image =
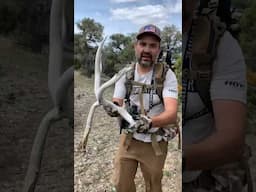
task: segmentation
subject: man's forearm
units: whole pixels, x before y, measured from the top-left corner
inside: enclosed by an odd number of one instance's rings
[[[227,100],[222,100],[218,99],[213,101],[213,106],[215,125],[215,132],[211,135],[203,140],[191,145],[184,145],[183,149],[186,160],[186,168],[191,170],[204,169],[208,169],[228,163],[236,160],[242,157],[243,152],[245,143],[245,130],[246,108],[244,104],[240,102]]]
[[[162,127],[167,125],[176,123],[177,118],[177,114],[176,112],[172,112],[166,111],[156,116],[151,117],[152,121],[152,127]]]
[[[208,169],[223,165],[223,164],[231,162],[239,159],[242,155],[244,147],[244,143],[242,137],[242,135],[240,139],[234,139],[230,137],[226,136],[221,136],[217,133],[214,133],[209,137],[202,141],[196,144],[184,145],[182,149],[185,155],[186,161],[186,170]],[[222,139],[219,138],[222,137]]]
[[[151,117],[152,121],[152,126],[155,127],[160,127],[167,126],[167,125],[176,123],[177,119],[177,114],[178,106],[177,99],[169,97],[165,97],[167,98],[164,98],[164,105],[165,109],[164,112],[163,112],[158,115]]]

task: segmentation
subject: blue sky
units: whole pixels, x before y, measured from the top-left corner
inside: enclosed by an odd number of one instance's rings
[[[114,33],[119,33],[128,34],[133,32],[137,32],[142,25],[150,23],[155,24],[161,28],[161,30],[163,26],[174,24],[181,30],[181,18],[182,20],[181,11],[181,0],[75,0],[75,23],[77,23],[82,19],[86,17],[92,18],[97,22],[101,23],[104,27],[103,35],[110,35]],[[75,24],[75,31],[77,34],[78,30]]]

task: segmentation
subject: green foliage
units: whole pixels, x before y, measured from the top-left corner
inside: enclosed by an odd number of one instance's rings
[[[175,25],[168,25],[164,27],[161,34],[162,42],[162,50],[165,52],[171,49],[173,63],[174,62],[175,64],[176,60],[177,59],[178,59],[182,50],[182,35],[180,31],[179,31]]]
[[[81,68],[81,64],[77,58],[74,58],[74,66],[76,70]]]
[[[175,71],[176,76],[179,84],[181,84],[182,76],[182,58],[180,54],[178,58],[177,56],[177,59],[174,65]]]
[[[255,89],[254,85],[250,85],[250,81],[252,81],[253,83],[254,78],[250,75],[254,74],[253,71],[256,71],[256,56],[255,58],[256,41],[255,37],[256,31],[256,22],[255,24],[256,16],[256,0],[252,0],[250,1],[240,1],[240,5],[239,3],[237,4],[241,7],[239,8],[245,8],[240,22],[241,27],[240,40],[240,44],[243,51],[247,66],[247,79],[249,83],[248,82],[247,97],[247,108],[248,114],[247,112],[248,118],[247,116],[248,124],[248,132],[251,133],[255,134],[255,127],[256,123],[255,116],[256,109],[255,111],[256,102]]]
[[[162,46],[165,48],[171,47],[175,49],[179,50],[179,52],[181,51],[181,47],[182,35],[180,31],[179,31],[175,25],[168,25],[164,27],[161,34],[162,42]]]
[[[103,71],[106,75],[110,76],[114,76],[113,75],[127,64],[131,62],[135,59],[133,46],[132,35],[130,35],[126,36],[122,34],[114,34],[110,37],[110,41],[105,50],[105,59],[103,67]]]
[[[175,63],[174,66],[175,72],[174,70],[178,83],[178,98],[180,106],[181,106],[182,100],[181,88],[182,86],[182,58],[180,54],[177,58]]]
[[[103,38],[102,36],[104,27],[99,23],[95,22],[94,19],[86,18],[85,18],[78,22],[77,25],[78,29],[80,30],[83,37],[82,39],[84,43],[90,44],[94,44],[101,41]]]
[[[242,30],[240,36],[240,40],[241,46],[245,55],[246,60],[248,65],[252,68],[256,70],[255,62],[256,60],[255,56],[256,42],[255,36],[256,32],[256,22],[255,24],[256,18],[256,13],[255,15],[256,9],[256,1],[251,1],[250,6],[246,9],[245,10],[241,20],[241,28]]]
[[[92,19],[88,18],[84,18],[84,19],[77,23],[77,26],[80,31],[82,31],[78,34],[74,34],[74,41],[75,59],[76,63],[75,64],[77,68],[79,67],[83,69],[85,73],[86,76],[91,77],[94,71],[94,61],[97,48],[97,44],[103,39],[103,31],[104,27],[99,23],[96,22]]]

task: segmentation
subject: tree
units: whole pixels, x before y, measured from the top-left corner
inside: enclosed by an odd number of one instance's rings
[[[114,34],[110,36],[111,40],[110,46],[112,46],[115,50],[115,52],[121,51],[120,52],[126,47],[130,40],[130,38],[122,34]]]
[[[128,35],[129,36],[126,36],[122,34],[114,34],[110,36],[110,41],[105,50],[105,61],[103,67],[103,71],[106,75],[111,76],[113,75],[122,68],[129,63],[130,63],[135,60],[134,59],[134,52],[133,48],[132,37]]]
[[[166,55],[170,56],[170,54],[172,58],[170,58],[173,65],[176,62],[177,58],[181,55],[182,43],[182,36],[181,32],[177,29],[175,25],[168,25],[164,27],[161,34],[162,42],[162,48],[163,52],[167,53]]]
[[[94,60],[97,48],[97,44],[103,39],[103,31],[104,27],[99,23],[95,22],[93,19],[87,18],[85,18],[76,24],[78,28],[80,31],[80,33],[74,35],[75,56],[76,66],[77,68],[81,66],[85,71],[86,72],[85,74],[89,77],[93,74],[94,64]]]
[[[104,27],[99,23],[95,22],[94,19],[86,18],[85,18],[78,22],[77,25],[78,29],[80,30],[83,37],[84,42],[88,45],[96,45],[96,43],[102,41],[103,37],[102,36]]]

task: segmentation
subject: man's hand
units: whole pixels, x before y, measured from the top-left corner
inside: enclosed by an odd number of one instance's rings
[[[137,121],[136,119],[136,123],[135,127],[138,133],[147,133],[148,131],[152,126],[152,122],[151,118],[145,115],[140,115],[140,117]]]
[[[106,105],[104,106],[103,107],[105,111],[106,111],[109,116],[114,117],[118,117],[119,115],[118,111],[110,106],[111,105]]]

